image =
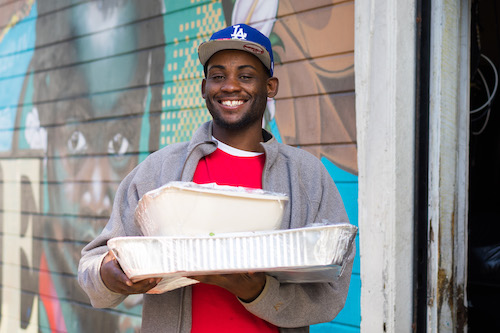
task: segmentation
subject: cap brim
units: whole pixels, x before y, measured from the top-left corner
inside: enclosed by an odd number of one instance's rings
[[[205,66],[206,62],[217,52],[224,50],[239,50],[247,52],[254,55],[270,70],[271,65],[271,61],[270,56],[266,49],[259,44],[252,42],[244,40],[234,39],[226,39],[222,40],[212,40],[205,42],[200,45],[198,49],[198,53],[199,59],[202,65]]]

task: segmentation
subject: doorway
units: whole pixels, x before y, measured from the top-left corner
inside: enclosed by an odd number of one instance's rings
[[[467,285],[468,309],[468,322],[469,332],[500,332],[500,155],[500,103],[499,94],[500,36],[500,4],[495,0],[473,0],[471,8],[471,68],[470,103],[471,107],[470,120],[469,191],[468,246],[468,281]]]

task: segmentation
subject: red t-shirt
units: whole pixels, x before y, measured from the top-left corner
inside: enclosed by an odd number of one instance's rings
[[[214,332],[218,333],[229,332],[278,332],[277,327],[248,312],[235,296],[221,287],[202,283],[198,283],[192,286],[192,333],[201,332],[205,333]],[[221,185],[243,186],[253,188],[262,188],[262,173],[265,161],[265,155],[238,150],[219,142],[219,148],[213,153],[201,159],[194,174],[193,181],[200,184],[214,182]]]

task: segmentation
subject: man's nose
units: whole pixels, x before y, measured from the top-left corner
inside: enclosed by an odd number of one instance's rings
[[[241,88],[240,83],[237,77],[235,76],[228,75],[224,81],[221,90],[228,92],[239,91]]]

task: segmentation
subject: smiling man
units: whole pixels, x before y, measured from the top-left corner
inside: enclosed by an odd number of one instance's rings
[[[235,50],[223,50],[213,55],[207,63],[206,79],[202,81],[202,95],[213,118],[214,124],[214,134],[225,135],[229,138],[233,136],[250,130],[262,137],[261,127],[263,114],[267,103],[267,98],[276,95],[278,87],[278,78],[270,77],[263,65],[256,57],[246,52]],[[223,134],[226,130],[230,133]]]
[[[79,269],[79,281],[95,307],[113,307],[123,301],[127,295],[147,292],[160,281],[148,279],[134,283],[127,278],[106,246],[106,241],[113,237],[139,235],[140,231],[134,222],[134,212],[139,199],[147,192],[175,180],[249,187],[287,194],[289,198],[281,225],[282,229],[297,228],[319,223],[344,223],[348,221],[341,198],[333,181],[319,160],[303,150],[281,144],[269,133],[261,128],[267,97],[273,98],[278,92],[278,79],[273,76],[273,58],[270,40],[255,29],[241,23],[219,31],[199,47],[199,59],[206,72],[200,87],[213,121],[201,125],[189,142],[170,145],[152,154],[124,179],[116,195],[112,214],[106,227],[100,235],[83,249]],[[345,304],[354,255],[354,248],[349,255],[344,272],[335,283],[284,283],[266,273],[251,273],[195,276],[200,283],[157,295],[144,294],[142,332],[309,332],[309,325],[333,320]],[[239,223],[236,215],[233,223]]]

